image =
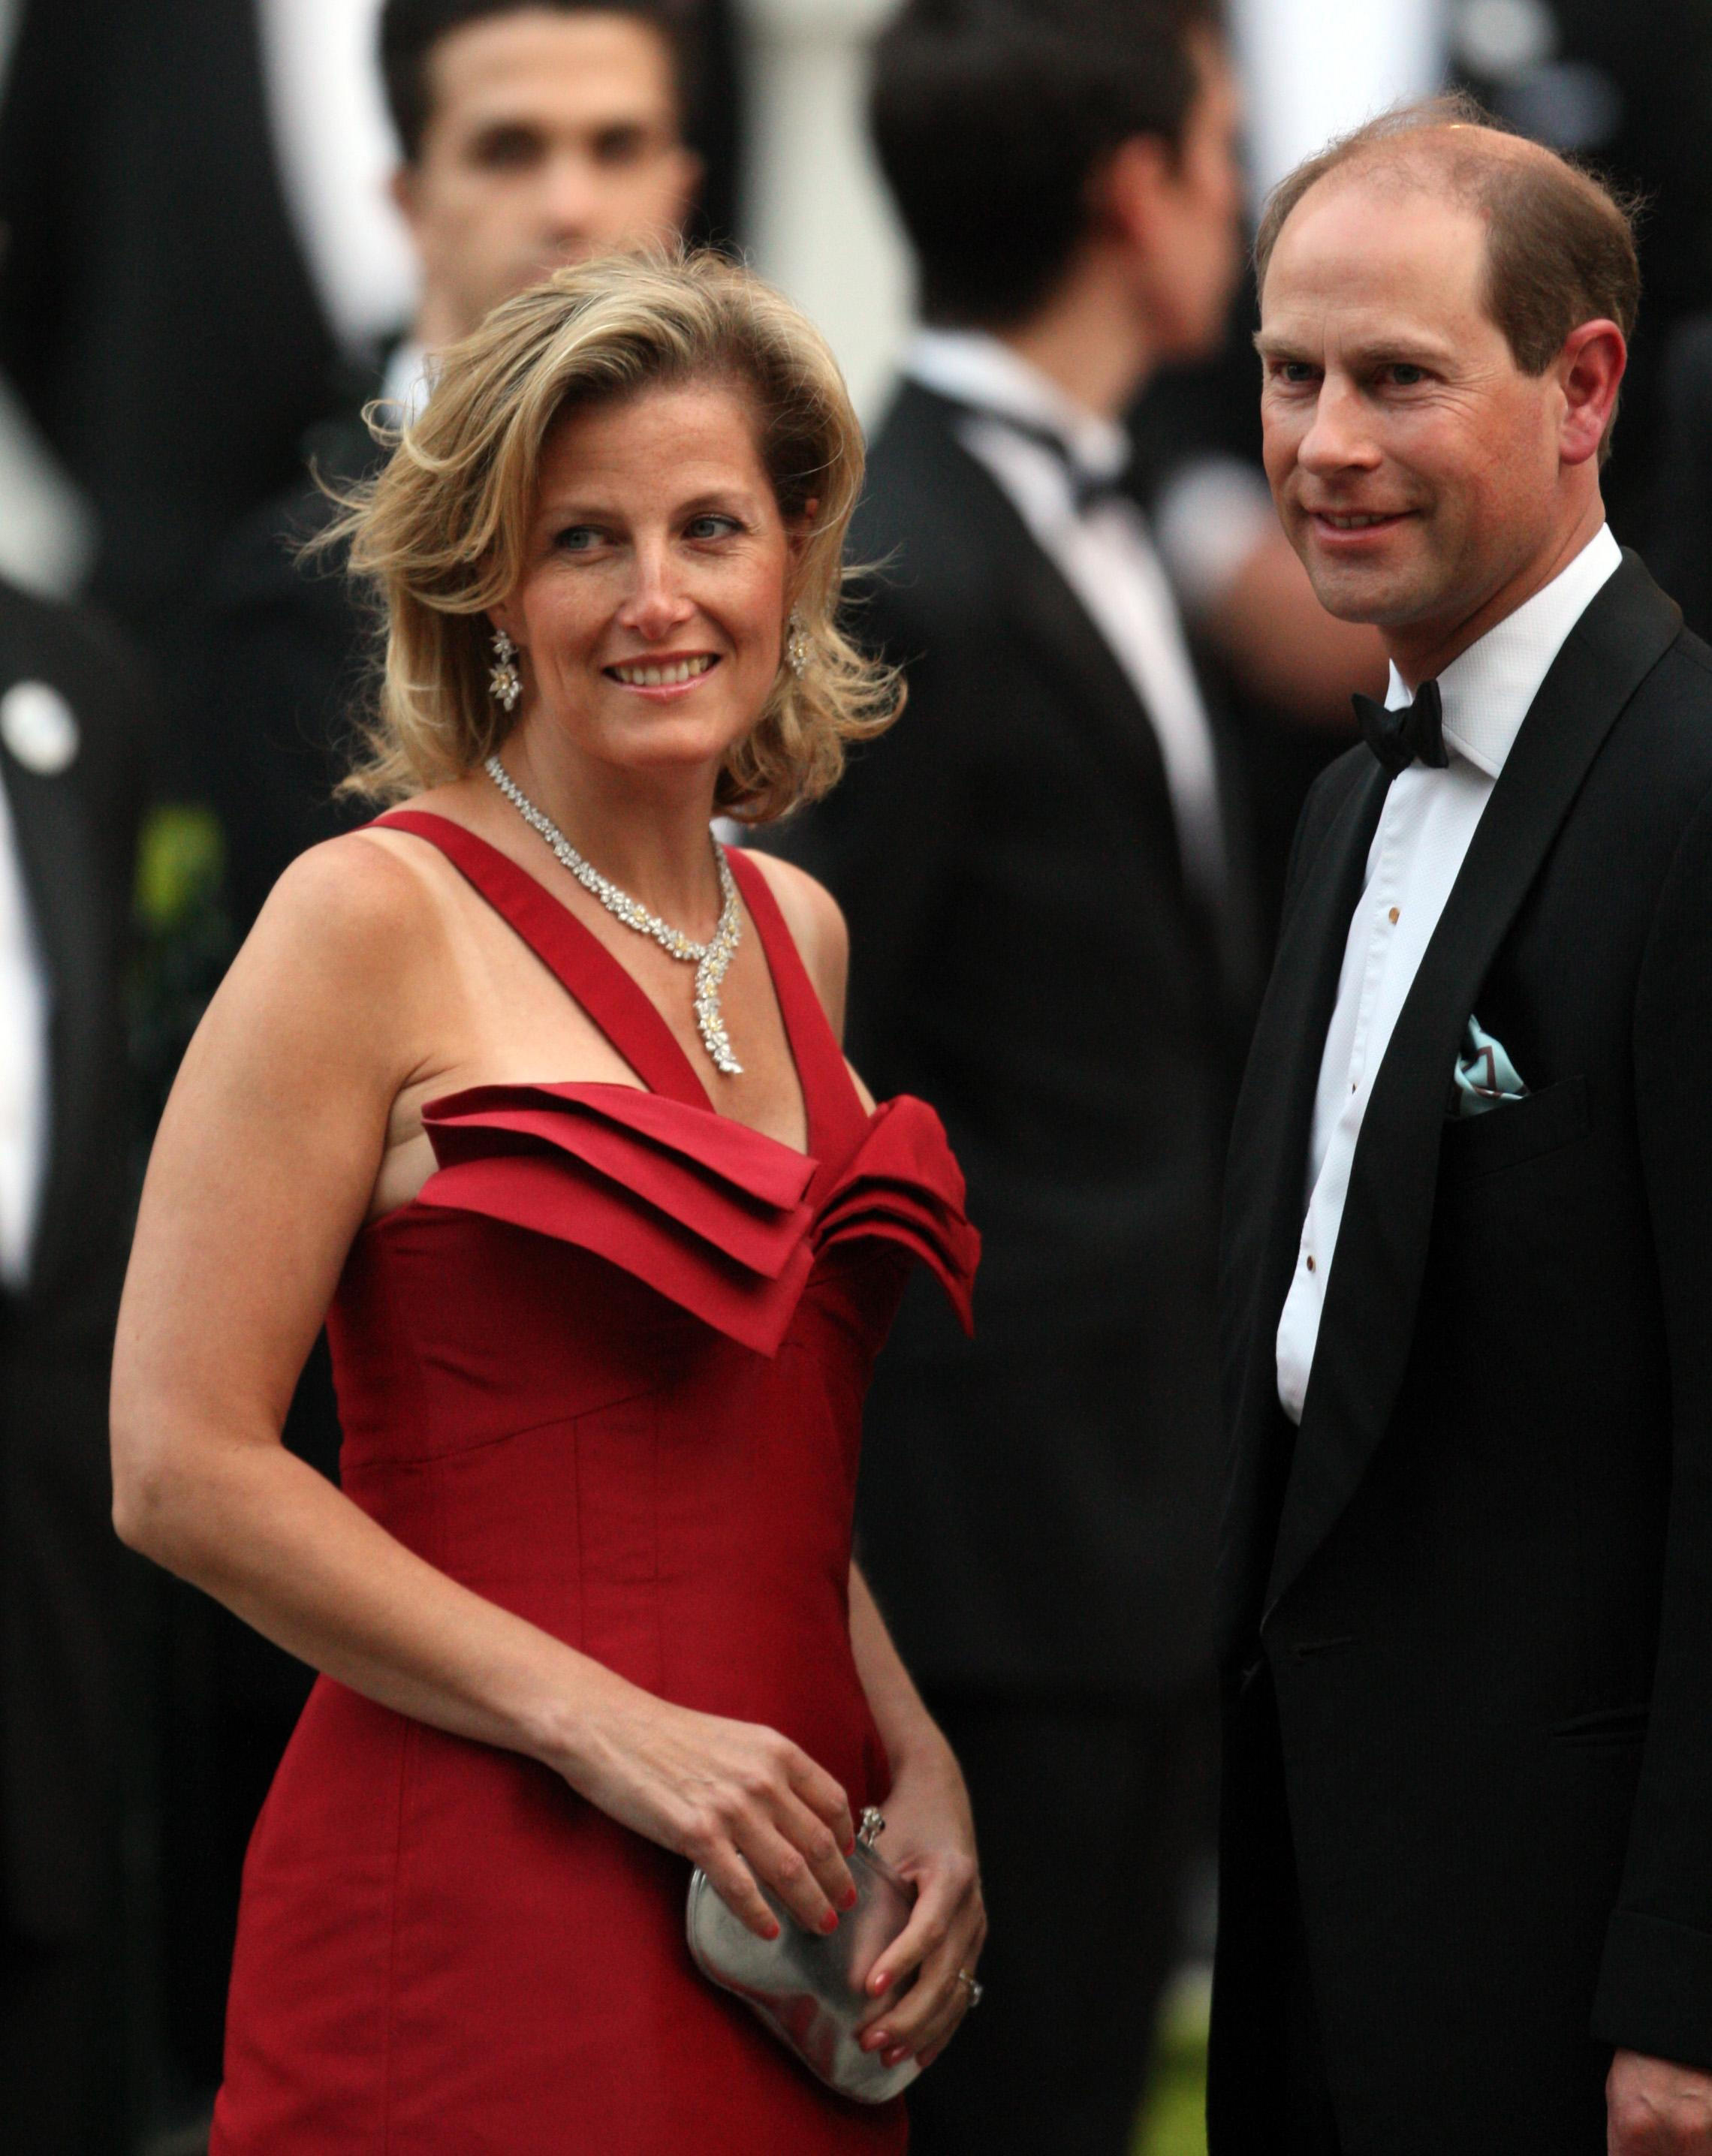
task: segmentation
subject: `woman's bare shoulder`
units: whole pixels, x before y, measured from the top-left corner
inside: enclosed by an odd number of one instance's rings
[[[244,1034],[254,1034],[256,1050],[298,1051],[321,1060],[326,1070],[379,1060],[393,1070],[408,1070],[419,1048],[415,1036],[430,1022],[431,987],[443,966],[447,932],[447,898],[425,846],[403,838],[362,830],[329,839],[301,855],[280,877],[211,1006],[203,1029],[215,1041],[238,1046]]]
[[[347,964],[364,972],[391,972],[403,947],[413,947],[434,931],[445,915],[440,877],[429,849],[406,834],[364,829],[330,839],[308,850],[290,864],[276,882],[245,945],[275,952],[284,946],[313,952],[321,961]]]
[[[835,1030],[841,1034],[849,968],[849,938],[846,923],[837,901],[820,882],[794,864],[755,847],[747,853],[766,880]]]

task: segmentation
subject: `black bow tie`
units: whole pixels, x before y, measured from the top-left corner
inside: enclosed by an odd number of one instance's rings
[[[1393,710],[1359,692],[1351,700],[1366,743],[1389,776],[1395,777],[1417,759],[1430,768],[1447,768],[1448,758],[1442,738],[1442,702],[1437,681],[1430,680],[1421,684],[1411,705]]]
[[[1081,516],[1093,508],[1114,501],[1138,501],[1138,476],[1133,455],[1115,474],[1095,474],[1082,463],[1063,435],[1048,425],[1034,423],[1008,412],[945,396],[942,400],[974,418],[994,424],[1051,453],[1063,469],[1077,513]]]
[[[1095,474],[1082,463],[1065,439],[1048,427],[1032,425],[1003,412],[991,414],[1003,427],[1050,451],[1062,465],[1077,515],[1115,501],[1134,501],[1133,466],[1128,460],[1115,473]]]

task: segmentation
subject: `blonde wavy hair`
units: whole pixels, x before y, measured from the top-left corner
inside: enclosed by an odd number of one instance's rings
[[[754,728],[727,752],[715,794],[721,811],[754,824],[774,819],[828,792],[842,772],[847,743],[882,732],[902,706],[897,675],[863,654],[840,626],[845,536],[862,485],[862,434],[831,351],[806,318],[753,275],[708,252],[597,258],[501,304],[471,336],[444,351],[427,407],[403,429],[387,427],[371,407],[370,429],[392,454],[373,482],[335,497],[342,511],[316,546],[348,544],[351,573],[370,584],[384,608],[388,639],[376,711],[363,728],[362,753],[341,789],[388,803],[470,773],[499,747],[513,721],[491,696],[491,608],[510,597],[522,577],[544,442],[561,414],[658,387],[724,381],[753,400],[759,454],[786,522],[809,521],[790,593],[802,663],[781,667]]]

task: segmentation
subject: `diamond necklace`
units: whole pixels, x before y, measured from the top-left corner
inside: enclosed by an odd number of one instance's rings
[[[743,1075],[726,1030],[719,1000],[720,990],[742,932],[738,893],[722,847],[712,840],[722,896],[722,910],[712,939],[699,943],[660,918],[594,869],[568,841],[549,817],[527,797],[494,754],[486,759],[483,768],[496,787],[547,843],[563,865],[622,924],[655,940],[671,957],[696,965],[694,1013],[704,1046],[715,1065],[723,1075]]]

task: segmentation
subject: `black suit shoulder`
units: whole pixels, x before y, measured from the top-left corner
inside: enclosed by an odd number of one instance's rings
[[[196,670],[186,722],[201,744],[200,767],[229,837],[229,896],[241,927],[253,920],[275,880],[301,850],[359,822],[366,812],[339,800],[336,792],[368,710],[383,646],[383,613],[379,600],[352,580],[344,543],[316,547],[338,511],[338,497],[373,471],[378,453],[356,408],[310,440],[310,470],[229,533],[204,593]]]
[[[1644,730],[1648,752],[1661,776],[1669,774],[1692,786],[1699,774],[1712,769],[1712,648],[1691,629],[1685,629],[1668,649],[1637,691],[1622,723],[1627,730]]]
[[[304,470],[296,480],[239,521],[229,533],[217,557],[208,586],[208,605],[216,619],[254,606],[273,603],[318,605],[332,615],[348,612],[351,598],[346,572],[347,549],[337,545],[323,552],[313,545],[325,534],[350,490],[372,477],[383,455],[362,417],[365,407],[355,403],[310,432],[304,442]]]
[[[874,603],[899,619],[924,618],[934,629],[986,624],[1003,618],[1005,590],[1028,542],[1015,512],[990,478],[956,439],[943,405],[907,384],[882,422],[870,456],[865,490],[852,522],[849,559],[871,576]]]

